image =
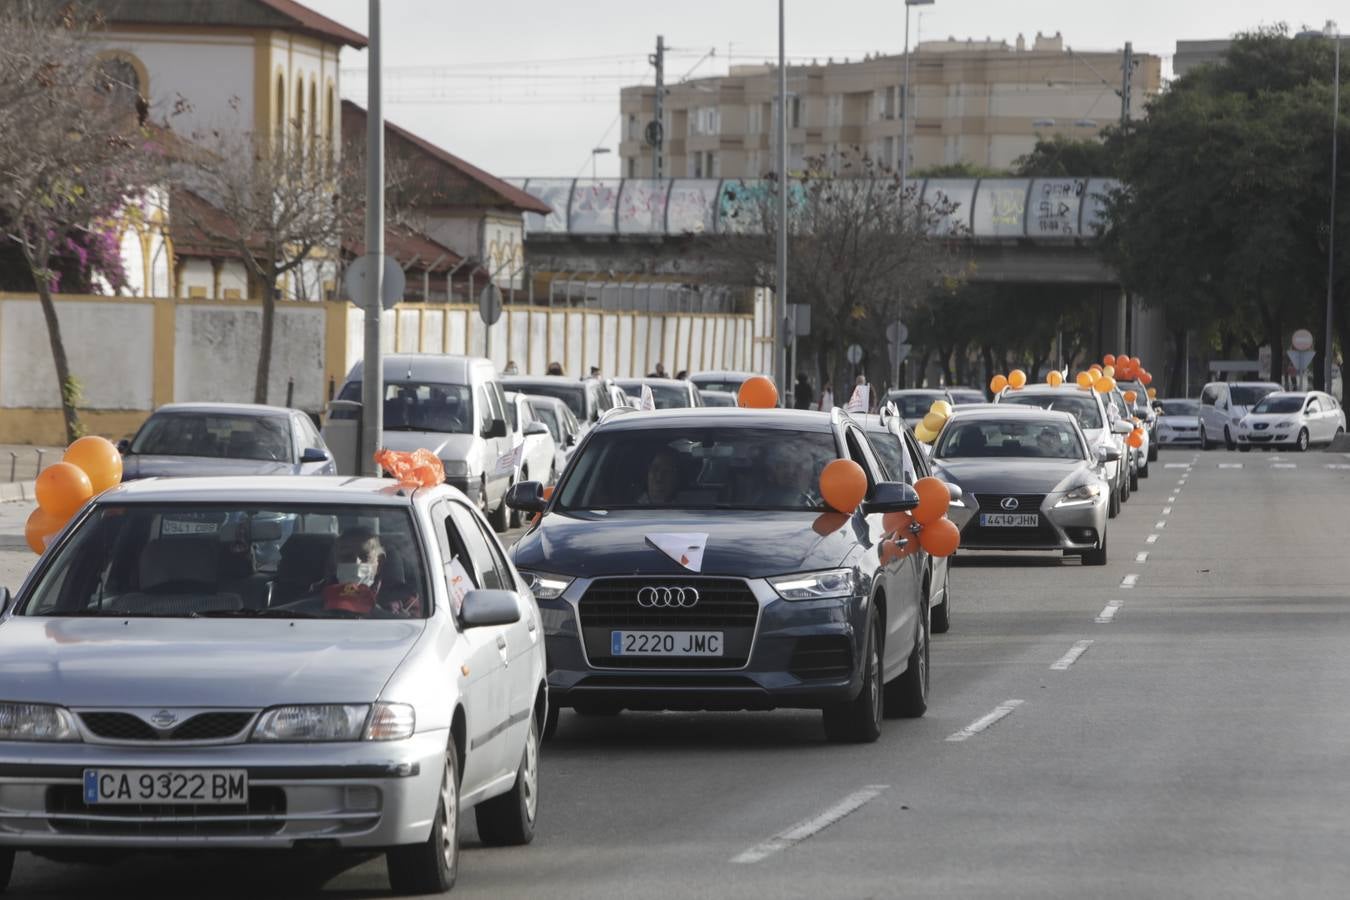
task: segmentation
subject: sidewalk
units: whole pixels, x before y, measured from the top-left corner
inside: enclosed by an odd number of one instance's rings
[[[34,506],[31,500],[27,502],[0,503],[0,587],[7,587],[12,591],[16,589],[38,558],[28,547],[24,537],[24,525]]]
[[[32,481],[39,471],[39,467],[43,468],[60,460],[63,450],[56,448],[0,444],[0,484],[18,481]]]

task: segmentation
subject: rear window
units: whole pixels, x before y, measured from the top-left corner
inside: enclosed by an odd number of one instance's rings
[[[916,421],[923,418],[930,410],[934,402],[947,399],[946,393],[934,391],[919,393],[893,394],[887,396],[887,401],[895,403],[902,418],[908,421]]]
[[[592,434],[583,451],[572,463],[559,494],[558,509],[726,508],[731,509],[821,509],[818,478],[823,467],[837,457],[833,432],[805,432],[763,428],[696,427],[679,429],[617,430]]]
[[[128,504],[96,506],[39,578],[21,614],[39,616],[351,618],[405,618],[426,616],[429,601],[419,545],[408,509],[359,506],[259,504]]]
[[[1103,428],[1101,412],[1097,400],[1085,392],[1076,393],[1066,392],[1051,394],[1047,393],[1029,394],[1019,392],[1004,394],[999,402],[1025,406],[1030,406],[1057,411],[1068,412],[1074,415],[1082,429],[1087,430]]]
[[[1075,460],[1086,459],[1086,452],[1075,430],[1068,422],[1019,417],[1015,419],[958,421],[944,429],[934,452],[935,457],[945,459],[1000,457]]]
[[[681,386],[647,384],[652,393],[656,409],[691,408],[692,402],[688,389]],[[644,382],[638,381],[618,381],[618,386],[636,403],[640,402]]]
[[[556,381],[534,382],[527,384],[509,383],[508,387],[527,393],[559,399],[565,403],[577,418],[584,420],[586,418],[585,399],[586,386],[581,383],[561,380]]]
[[[699,389],[737,394],[745,379],[741,377],[709,377],[691,376],[691,380]]]
[[[1230,401],[1233,405],[1242,406],[1251,406],[1257,403],[1269,394],[1278,390],[1275,386],[1232,385],[1230,389]]]

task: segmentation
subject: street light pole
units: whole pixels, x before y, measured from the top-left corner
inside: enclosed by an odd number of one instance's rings
[[[382,438],[383,400],[382,348],[381,327],[384,258],[383,183],[384,174],[383,145],[384,136],[381,85],[381,0],[369,0],[368,11],[367,169],[365,224],[366,255],[369,266],[364,314],[364,345],[362,387],[362,421],[359,471],[368,476],[379,476],[380,468],[373,458]]]
[[[787,258],[788,247],[787,232],[788,227],[787,206],[788,174],[788,134],[787,79],[785,37],[785,0],[779,0],[778,113],[778,199],[774,327],[772,332],[774,344],[774,379],[782,395],[784,404],[788,405],[787,394],[791,387],[787,382],[788,364],[785,329],[788,309]]]
[[[909,150],[910,88],[910,8],[914,6],[934,5],[937,0],[905,0],[904,74],[902,92],[902,136],[900,166],[901,191],[903,192],[908,174]]]
[[[591,153],[592,169],[592,180],[596,180],[597,176],[596,171],[596,159],[598,155],[608,154],[610,152],[610,148],[606,147],[597,147],[592,149]]]
[[[1337,189],[1340,55],[1341,40],[1334,22],[1329,21],[1325,29],[1335,42],[1335,74],[1333,90],[1333,118],[1329,223],[1328,238],[1328,267],[1325,321],[1324,358],[1324,391],[1331,393],[1333,386],[1333,320],[1336,200]]]

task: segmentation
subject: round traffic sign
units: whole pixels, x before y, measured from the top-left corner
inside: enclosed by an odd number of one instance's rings
[[[855,365],[862,361],[863,355],[863,348],[857,344],[850,344],[846,351],[846,358],[849,363]]]
[[[1296,350],[1300,351],[1304,351],[1312,349],[1314,341],[1314,337],[1310,331],[1306,329],[1298,329],[1291,336],[1291,347]]]
[[[359,307],[364,308],[367,302],[368,282],[373,272],[374,256],[369,254],[352,261],[347,267],[343,280],[344,289],[350,302]],[[386,255],[383,258],[383,270],[381,284],[381,302],[384,309],[392,309],[402,298],[406,285],[406,275],[393,257]]]
[[[482,320],[488,325],[493,325],[500,319],[502,312],[503,299],[501,289],[494,283],[490,282],[481,290],[479,298],[479,309]]]

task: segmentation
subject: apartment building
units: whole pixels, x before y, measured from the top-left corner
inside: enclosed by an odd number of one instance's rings
[[[1120,117],[1123,50],[1082,52],[1067,47],[1060,33],[1049,37],[1038,33],[1034,41],[948,40],[920,42],[910,57],[910,168],[964,162],[1001,169],[1032,149],[1038,136],[1062,134],[1086,138]],[[694,79],[667,85],[663,113],[663,177],[760,177],[774,169],[777,69],[773,65],[734,66],[726,76]],[[874,55],[859,61],[826,60],[788,67],[788,169],[799,169],[805,159],[858,147],[880,162],[899,168],[906,103],[903,55]],[[655,88],[648,85],[622,88],[621,174],[626,177],[653,177],[656,154],[642,138],[655,112]],[[1131,116],[1141,116],[1147,99],[1161,88],[1161,57],[1136,54],[1131,93]]]

